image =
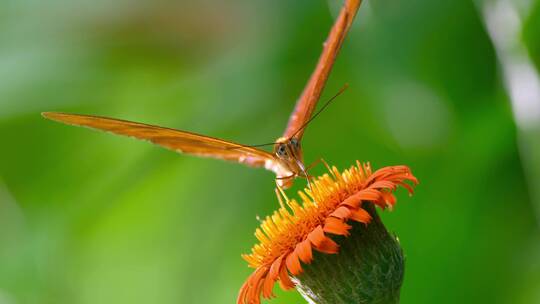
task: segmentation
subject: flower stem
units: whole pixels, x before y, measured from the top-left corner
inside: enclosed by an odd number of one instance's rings
[[[400,289],[402,284],[404,271],[404,258],[402,250],[396,238],[388,232],[379,217],[372,203],[364,203],[364,208],[374,217],[368,225],[354,223],[350,236],[335,238],[340,246],[339,254],[331,255],[314,252],[315,257],[311,265],[304,265],[304,272],[298,276],[294,278],[299,291],[309,303],[318,304],[394,304],[399,303]]]

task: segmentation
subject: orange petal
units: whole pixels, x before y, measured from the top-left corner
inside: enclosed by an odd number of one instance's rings
[[[361,191],[356,194],[354,196],[363,201],[374,201],[380,198],[380,191],[373,189],[368,188]]]
[[[369,189],[364,189],[353,195],[344,200],[340,205],[350,206],[354,208],[358,208],[359,207],[361,202],[364,201],[377,201],[380,197],[380,192],[377,190],[367,188]]]
[[[249,280],[248,284],[248,288],[246,296],[248,303],[260,303],[260,295],[263,282],[263,278],[267,272],[268,268],[266,267],[262,267],[257,269],[253,275],[247,280]]]
[[[320,246],[314,248],[321,252],[329,254],[334,254],[338,252],[339,248],[339,246],[331,239],[327,237],[326,237],[324,241],[320,244]]]
[[[273,288],[277,279],[279,275],[279,271],[282,262],[283,256],[281,256],[275,260],[272,264],[268,273],[265,278],[262,290],[263,297],[268,299],[276,296],[273,293]]]
[[[408,184],[404,182],[399,182],[397,183],[407,189],[410,195],[412,195],[414,192],[413,187]]]
[[[284,264],[282,264],[280,268],[279,276],[280,282],[279,280],[280,287],[284,290],[289,290],[295,287],[295,285],[290,278],[288,274],[286,265]]]
[[[394,206],[396,202],[396,198],[395,197],[392,193],[388,192],[382,192],[381,194],[383,198],[384,201],[387,205]]]
[[[322,226],[318,225],[313,231],[309,233],[307,237],[314,246],[317,247],[323,242],[326,237],[323,230]]]
[[[381,181],[377,181],[371,185],[370,184],[370,188],[381,189],[391,189],[391,190],[395,189],[396,186],[397,185],[392,182],[388,180],[379,180]]]
[[[349,206],[353,208],[355,208],[359,207],[361,200],[356,197],[356,195],[352,195],[344,200],[344,201],[339,204],[342,206]]]
[[[396,177],[397,176],[405,174],[409,174],[410,170],[408,167],[404,166],[393,166],[389,167],[385,167],[378,170],[374,173],[367,179],[367,183],[369,184],[376,180],[392,179]]]
[[[388,206],[382,197],[376,201],[373,201],[374,204],[378,206],[382,209],[386,209]]]
[[[287,256],[286,260],[286,264],[287,268],[292,275],[297,275],[302,272],[302,270],[298,255],[293,251]]]
[[[237,304],[243,304],[247,303],[246,295],[247,293],[248,288],[248,284],[249,278],[242,286],[239,292],[237,299]]]
[[[340,219],[332,217],[328,217],[325,221],[324,230],[324,232],[330,233],[338,235],[342,235],[346,236],[349,235],[349,231],[351,228],[351,226],[346,224],[342,219]]]
[[[284,257],[284,255],[282,255],[272,263],[272,264],[269,271],[268,276],[276,280],[279,275],[279,273],[282,263],[282,261]]]
[[[257,285],[256,289],[254,290],[253,295],[250,299],[250,304],[260,304],[261,302],[261,291],[263,283],[263,280],[260,280]]]
[[[275,296],[273,293],[273,288],[276,281],[276,280],[267,275],[264,280],[263,286],[262,289],[262,296],[267,299],[269,299],[275,297]]]
[[[310,241],[307,239],[303,241],[296,245],[295,249],[295,253],[297,254],[301,261],[307,264],[311,263],[311,262],[313,258],[312,253],[312,249]]]
[[[351,213],[350,209],[344,206],[337,208],[330,216],[337,218],[344,219],[350,218],[349,217]]]
[[[370,222],[372,218],[368,212],[366,210],[359,208],[360,209],[353,210],[351,213],[350,219],[358,222],[365,223],[367,223],[366,224]]]
[[[409,172],[408,174],[407,172],[407,175],[405,179],[410,181],[415,185],[419,184],[419,183],[418,179]]]

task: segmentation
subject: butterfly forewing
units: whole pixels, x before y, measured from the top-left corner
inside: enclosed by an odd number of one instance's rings
[[[351,26],[362,0],[346,0],[342,9],[328,36],[316,67],[297,102],[294,110],[291,115],[286,129],[283,135],[286,139],[295,136],[298,140],[302,138],[306,124],[310,120],[322,93],[342,44]]]
[[[254,167],[272,167],[275,158],[273,154],[262,150],[228,141],[184,131],[128,121],[97,116],[59,113],[53,112],[47,112],[42,115],[47,118],[67,124],[78,126],[82,126],[109,132],[116,134],[149,141],[157,145],[182,153],[198,156],[220,159],[242,163]]]

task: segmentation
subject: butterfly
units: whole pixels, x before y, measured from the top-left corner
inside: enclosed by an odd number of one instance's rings
[[[269,144],[249,146],[217,138],[180,130],[124,120],[90,115],[71,114],[55,112],[45,112],[41,114],[46,118],[70,125],[81,126],[148,141],[177,152],[196,156],[220,159],[235,162],[253,167],[262,167],[275,173],[277,186],[285,189],[290,187],[296,177],[304,177],[310,179],[304,164],[301,141],[306,126],[319,114],[339,95],[345,90],[346,85],[324,105],[316,114],[312,116],[338,52],[351,25],[361,1],[353,0],[346,3],[332,28],[316,67],[295,107],[283,136],[279,138],[273,143],[273,153],[258,148]]]

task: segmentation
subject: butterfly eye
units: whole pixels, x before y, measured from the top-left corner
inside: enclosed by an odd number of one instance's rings
[[[277,150],[277,154],[280,156],[285,156],[287,154],[285,145],[283,144],[279,145],[279,146]]]

